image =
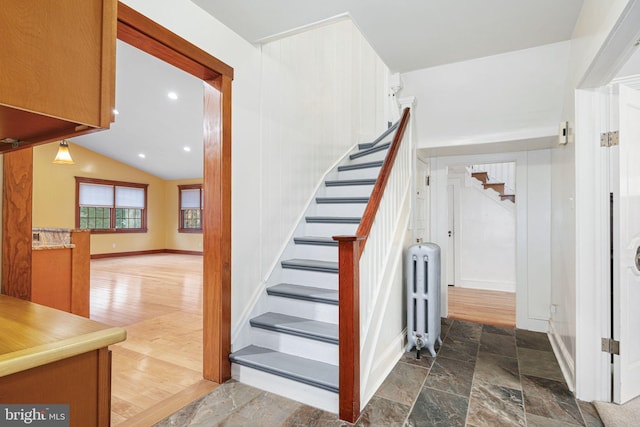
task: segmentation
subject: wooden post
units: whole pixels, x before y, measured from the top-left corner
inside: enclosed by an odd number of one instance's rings
[[[90,230],[71,230],[71,243],[76,246],[71,250],[71,289],[70,312],[88,318],[90,317],[90,239],[91,235]]]
[[[231,364],[228,356],[231,351],[231,188],[231,78],[223,75],[205,85],[204,190],[203,246],[204,260],[203,271],[204,305],[209,308],[204,311],[204,363],[203,372],[204,378],[221,383],[231,378]]]
[[[31,300],[32,274],[32,201],[33,175],[33,149],[30,147],[22,149],[4,153],[4,181],[3,204],[3,255],[2,278],[2,293],[26,300]]]
[[[334,236],[333,239],[338,241],[339,257],[339,415],[340,419],[354,424],[360,415],[360,326],[359,276],[360,242],[365,238],[358,236]]]
[[[201,49],[159,25],[123,3],[118,1],[118,38],[200,79],[205,82],[204,107],[204,171],[203,260],[203,339],[204,345],[203,378],[221,383],[231,377],[231,365],[229,359],[231,335],[231,91],[233,75],[233,68]]]

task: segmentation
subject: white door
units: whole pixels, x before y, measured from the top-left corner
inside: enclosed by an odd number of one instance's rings
[[[612,152],[619,165],[619,179],[614,180],[614,206],[617,198],[617,207],[614,212],[614,338],[620,341],[620,356],[614,356],[614,402],[624,403],[640,395],[640,174],[640,91],[619,85],[619,146]]]

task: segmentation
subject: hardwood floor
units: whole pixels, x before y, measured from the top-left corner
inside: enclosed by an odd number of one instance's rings
[[[452,319],[471,321],[478,323],[515,328],[515,318],[516,294],[511,292],[503,292],[464,288],[448,286],[448,317]]]
[[[218,384],[202,379],[202,257],[193,255],[157,254],[144,256],[98,259],[91,261],[91,319],[112,325],[125,327],[127,331],[127,341],[110,347],[113,356],[112,371],[112,425],[131,426],[148,426],[154,424],[183,406],[216,388]]]

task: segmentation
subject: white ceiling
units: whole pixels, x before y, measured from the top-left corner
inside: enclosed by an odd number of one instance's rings
[[[203,177],[203,85],[202,81],[125,43],[117,41],[116,108],[119,113],[110,129],[70,139],[74,143],[164,179],[169,180]],[[177,100],[169,99],[168,94],[171,90],[179,96]],[[183,147],[190,147],[190,152],[185,151]],[[146,158],[141,158],[138,154],[144,154]]]
[[[343,14],[348,13],[376,51],[393,72],[405,72],[455,62],[488,56],[567,40],[571,37],[583,0],[398,0],[332,0],[314,1],[288,0],[191,0],[250,42],[254,43]]]
[[[348,14],[392,71],[403,72],[503,53],[566,40],[571,37],[583,0],[395,0],[327,0],[314,2],[299,0],[191,0],[251,43],[257,43],[336,16]],[[202,176],[202,84],[199,80],[124,43],[117,42],[117,61],[116,106],[120,113],[110,130],[70,139],[75,143],[164,179],[198,178]],[[180,98],[174,102],[166,96],[169,91],[177,92]],[[184,152],[183,146],[190,146],[191,152]],[[137,157],[142,152],[147,158]]]

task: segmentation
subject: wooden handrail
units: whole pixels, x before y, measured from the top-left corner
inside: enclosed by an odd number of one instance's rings
[[[386,187],[393,166],[410,117],[410,110],[407,106],[403,111],[402,117],[392,143],[371,194],[370,199],[366,207],[358,228],[356,232],[356,236],[361,236],[365,238],[360,245],[360,255],[362,254]]]
[[[401,120],[390,148],[355,236],[333,236],[333,240],[338,241],[339,263],[339,412],[340,419],[354,424],[360,415],[360,297],[359,270],[360,258],[377,212],[410,116],[409,108],[405,108]]]

